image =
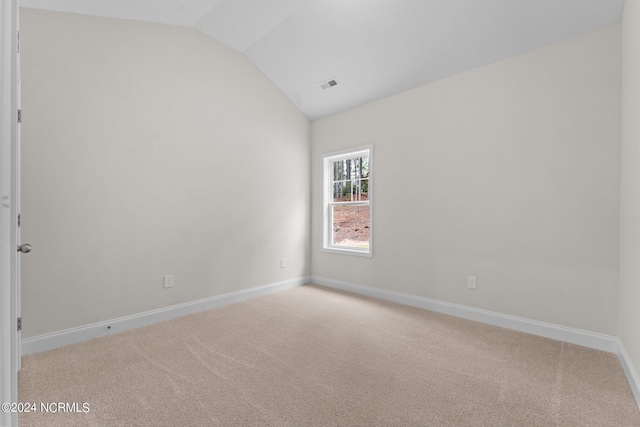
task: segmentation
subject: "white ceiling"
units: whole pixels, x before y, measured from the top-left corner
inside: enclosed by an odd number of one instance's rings
[[[241,52],[278,86],[310,119],[315,119],[574,36],[620,21],[625,0],[21,0],[21,6],[194,27]],[[318,84],[333,77],[339,84],[325,91]]]

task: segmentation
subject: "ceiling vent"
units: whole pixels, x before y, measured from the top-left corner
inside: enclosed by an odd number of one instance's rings
[[[335,78],[332,78],[320,83],[320,87],[324,90],[337,86],[338,84],[337,80]]]

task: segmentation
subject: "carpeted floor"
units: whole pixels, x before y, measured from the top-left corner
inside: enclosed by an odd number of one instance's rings
[[[20,426],[169,426],[571,426],[640,426],[640,413],[615,355],[413,308],[313,286],[306,286],[71,346],[25,357],[19,379],[20,402],[56,402],[89,404],[89,412],[45,414],[40,412],[20,414]]]

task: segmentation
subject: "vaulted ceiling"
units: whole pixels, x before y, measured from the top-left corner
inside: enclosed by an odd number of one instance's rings
[[[620,21],[625,0],[21,0],[21,5],[27,7],[194,27],[242,53],[279,87],[310,119],[315,119],[565,39]],[[332,78],[338,83],[324,90],[320,85]]]

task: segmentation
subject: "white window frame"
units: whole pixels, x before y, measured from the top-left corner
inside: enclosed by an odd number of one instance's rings
[[[363,146],[326,154],[323,155],[323,228],[322,251],[327,252],[367,257],[372,257],[373,253],[373,188],[373,149],[372,145]],[[337,202],[333,202],[333,171],[332,162],[364,156],[369,156],[369,185],[367,201]],[[336,245],[332,244],[333,238],[332,207],[338,205],[369,206],[369,248],[359,248]]]

